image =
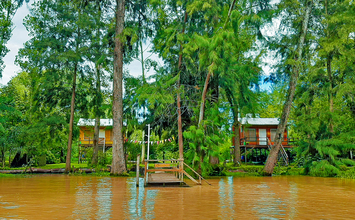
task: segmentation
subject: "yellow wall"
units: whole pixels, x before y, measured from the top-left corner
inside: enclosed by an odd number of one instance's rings
[[[92,145],[93,143],[94,131],[94,127],[88,126],[89,127],[82,126],[84,127],[79,127],[80,131],[80,133],[79,140],[81,145]],[[108,129],[105,127],[100,127],[100,129],[105,129],[105,145],[107,146],[112,145],[111,135],[112,131],[112,129]],[[84,133],[86,133],[86,139],[84,139]],[[89,137],[91,138],[88,138]]]

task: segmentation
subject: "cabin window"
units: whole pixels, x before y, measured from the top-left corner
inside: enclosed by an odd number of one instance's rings
[[[271,141],[274,142],[275,140],[276,133],[277,129],[272,129],[270,130],[271,136]]]
[[[92,140],[94,135],[94,134],[92,130],[84,130],[84,140],[90,140],[88,139]]]
[[[255,142],[256,140],[256,129],[251,129],[247,128],[249,129],[245,129],[245,133],[246,141],[250,142],[248,141]]]

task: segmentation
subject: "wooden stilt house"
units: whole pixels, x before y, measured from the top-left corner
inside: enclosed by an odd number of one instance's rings
[[[274,145],[276,131],[280,121],[276,118],[241,118],[240,121],[241,122],[240,135],[241,146],[247,146],[257,148],[267,148],[268,142]],[[287,126],[283,134],[283,141],[282,143],[283,147],[291,147],[290,142],[288,135],[288,130]]]
[[[264,153],[266,156],[266,151],[271,149],[275,143],[275,137],[277,128],[279,124],[279,118],[240,118],[239,121],[241,125],[239,129],[240,139],[240,145],[242,150],[244,154],[243,158],[246,160],[248,154],[254,155],[252,154],[254,153],[253,148],[260,152],[258,155],[262,154],[262,150],[264,149]],[[293,148],[292,141],[288,134],[288,127],[286,127],[282,137],[283,140],[281,149],[279,154],[281,159],[288,165],[288,156],[286,152],[285,148]],[[234,145],[234,137],[233,139],[233,147]]]
[[[87,147],[92,146],[93,146],[94,133],[95,119],[83,119],[81,118],[78,123],[77,126],[78,126],[80,130],[79,145]],[[111,119],[100,119],[99,141],[99,146],[110,147],[112,147],[112,132],[113,120]]]

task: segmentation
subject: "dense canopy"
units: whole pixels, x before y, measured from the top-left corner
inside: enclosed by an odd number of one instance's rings
[[[297,139],[295,151],[290,153],[296,154],[295,165],[305,167],[307,174],[333,176],[343,167],[355,165],[352,159],[355,142],[355,2],[351,0],[328,0],[324,1],[306,0],[277,1],[259,0],[192,0],[188,1],[154,0],[127,1],[121,0],[35,0],[24,22],[31,38],[18,53],[16,60],[22,71],[7,84],[0,88],[0,158],[3,166],[9,165],[16,154],[25,155],[28,163],[38,163],[42,155],[46,155],[48,163],[66,162],[66,170],[71,171],[71,161],[79,155],[78,143],[79,129],[76,125],[80,118],[94,119],[98,122],[105,117],[113,119],[113,147],[105,153],[99,152],[99,122],[94,125],[94,142],[89,163],[93,166],[104,165],[112,162],[112,174],[122,174],[126,172],[125,160],[133,160],[141,150],[141,144],[125,142],[126,138],[147,142],[147,124],[152,128],[150,140],[162,140],[173,137],[173,141],[151,146],[151,158],[183,158],[205,176],[216,170],[216,164],[232,159],[237,164],[241,162],[241,152],[238,129],[241,123],[238,119],[250,115],[268,118],[280,118],[280,123],[276,135],[279,139],[270,153],[264,170],[265,174],[271,174],[276,163],[283,131],[288,123],[290,136]],[[10,38],[13,28],[11,19],[23,2],[14,0],[6,0],[0,2],[0,77],[4,64],[2,60],[8,51],[6,44]],[[141,75],[137,77],[123,66],[137,59],[141,65]],[[272,71],[264,72],[262,66],[267,66]],[[164,63],[156,62],[155,56],[159,57]],[[230,151],[233,142],[234,152]]]

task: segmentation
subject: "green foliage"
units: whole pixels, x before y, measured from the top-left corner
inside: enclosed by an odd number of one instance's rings
[[[214,108],[209,108],[206,114],[206,119],[203,123],[203,127],[190,126],[187,131],[184,132],[184,137],[188,143],[188,149],[185,154],[186,161],[190,164],[192,164],[193,168],[197,170],[203,174],[201,175],[208,175],[212,172],[213,168],[211,161],[214,158],[218,158],[216,159],[225,161],[227,154],[226,149],[228,149],[226,146],[230,145],[226,131],[222,127],[221,121],[223,120],[223,114],[219,110],[217,106],[213,107]]]
[[[49,164],[53,164],[60,163],[60,159],[58,158],[56,158],[56,157],[52,152],[48,150],[45,155],[46,155],[46,163]]]
[[[3,58],[4,58],[9,51],[6,45],[10,38],[12,33],[13,27],[13,25],[12,20],[18,8],[21,7],[24,1],[29,2],[29,0],[2,0],[0,3],[0,56],[0,78],[2,77],[2,73],[4,66]]]
[[[338,177],[340,178],[349,179],[355,179],[355,167],[351,167],[350,169],[345,170],[338,173]]]
[[[235,126],[238,122],[238,117],[250,113],[260,113],[260,117],[280,117],[287,83],[294,66],[301,66],[299,83],[291,116],[289,134],[298,138],[298,154],[297,165],[305,168],[305,173],[316,176],[352,175],[354,163],[348,156],[355,150],[355,139],[354,62],[355,58],[353,30],[354,22],[354,2],[348,0],[340,2],[332,1],[318,2],[312,11],[303,60],[299,60],[295,57],[300,28],[304,19],[304,8],[308,1],[299,0],[283,1],[270,5],[268,1],[236,1],[232,9],[229,1],[163,1],[128,1],[124,33],[121,37],[124,42],[124,59],[127,64],[133,59],[140,60],[142,68],[142,76],[137,78],[125,73],[124,121],[128,122],[123,134],[128,138],[141,141],[142,131],[149,122],[152,126],[151,142],[177,136],[176,94],[181,93],[182,120],[185,140],[185,160],[205,175],[211,173],[216,166],[211,165],[212,158],[218,158],[222,163],[229,158],[231,116]],[[76,118],[111,117],[111,92],[112,52],[114,37],[114,17],[110,10],[112,1],[87,1],[41,0],[34,3],[30,14],[24,22],[32,37],[19,52],[17,62],[25,72],[21,73],[0,90],[0,148],[1,160],[5,163],[5,156],[18,150],[29,155],[35,162],[41,155],[46,154],[47,163],[57,163],[64,160],[67,142],[69,114],[74,70],[78,72],[76,96]],[[3,0],[0,4],[0,74],[3,67],[2,59],[8,51],[5,46],[11,35],[13,14],[23,1]],[[259,82],[262,77],[260,64],[267,47],[275,52],[276,61],[275,72],[268,79],[277,82],[270,92],[259,93]],[[174,142],[150,145],[151,158],[178,158],[178,145]],[[141,151],[141,144],[127,142],[125,148],[129,160],[134,160]],[[260,32],[275,18],[281,21],[278,32],[273,36]],[[163,60],[162,65],[145,56],[143,46],[151,42],[151,51],[158,54]],[[98,154],[98,166],[103,166],[112,161],[112,151]],[[299,173],[297,168],[275,168],[276,175]],[[206,78],[210,73],[211,77],[207,86],[206,103],[200,101]],[[260,167],[246,167],[243,171],[257,175],[261,174]],[[205,104],[204,120],[198,125],[198,117],[201,104]],[[74,139],[78,138],[78,128],[74,128]],[[146,74],[150,70],[154,70],[154,74],[148,78]],[[85,157],[91,161],[91,150]]]
[[[264,166],[260,165],[244,165],[244,164],[238,167],[233,167],[232,163],[226,166],[224,171],[227,175],[238,176],[264,176],[263,172]],[[287,167],[283,166],[276,166],[274,170],[273,175],[300,175],[304,172],[303,168],[301,168],[290,166]]]
[[[111,148],[107,150],[106,149],[105,153],[100,150],[98,153],[98,161],[95,167],[103,167],[107,166],[107,165],[112,163],[112,148]],[[92,162],[93,148],[87,148],[85,152],[85,157],[87,164],[92,164]]]
[[[321,160],[323,161],[313,161],[311,165],[308,169],[309,169],[309,175],[313,176],[322,177],[334,177],[338,175],[339,173],[339,169],[336,167],[332,165],[327,161],[325,160]]]

